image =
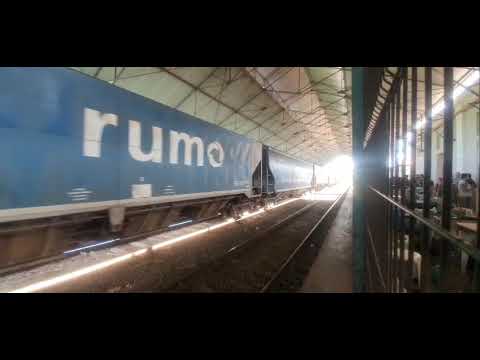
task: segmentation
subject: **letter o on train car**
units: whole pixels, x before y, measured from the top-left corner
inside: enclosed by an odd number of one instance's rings
[[[208,145],[207,151],[209,162],[212,167],[219,167],[223,165],[224,157],[224,151],[220,143],[216,142],[213,142]],[[218,162],[215,158],[214,154],[213,154],[215,151],[218,152]]]

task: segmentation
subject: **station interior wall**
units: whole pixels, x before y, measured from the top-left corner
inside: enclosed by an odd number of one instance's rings
[[[453,156],[453,177],[457,172],[464,173],[470,173],[477,184],[479,183],[479,150],[480,152],[479,131],[480,114],[478,108],[469,106],[469,108],[456,114],[454,121],[454,133]],[[432,133],[432,180],[437,183],[443,172],[442,164],[443,160],[443,124],[434,127]],[[416,174],[424,174],[424,151],[417,145],[416,164]],[[462,102],[458,105],[462,106]]]

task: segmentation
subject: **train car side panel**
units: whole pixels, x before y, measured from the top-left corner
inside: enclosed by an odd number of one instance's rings
[[[275,192],[280,192],[287,191],[310,188],[312,186],[313,174],[313,168],[312,164],[295,159],[271,149],[269,149],[269,166],[274,178]]]
[[[29,209],[57,206],[65,209],[86,208],[92,204],[129,204],[138,201],[168,201],[214,195],[241,193],[250,194],[258,147],[253,141],[186,114],[72,70],[60,68],[1,68],[0,73],[0,222],[3,215],[11,215],[12,210],[27,214]]]

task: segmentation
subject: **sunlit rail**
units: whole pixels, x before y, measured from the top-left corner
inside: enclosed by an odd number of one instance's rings
[[[65,274],[54,277],[50,279],[39,281],[23,287],[8,292],[12,293],[26,293],[40,291],[84,276],[110,267],[117,264],[122,263],[135,257],[143,255],[150,251],[155,251],[178,243],[208,232],[228,225],[237,222],[232,218],[228,218],[228,219],[220,223],[198,230],[192,231],[186,234],[168,240],[164,240],[158,243],[148,247],[95,264],[78,269]],[[244,212],[240,218],[236,221],[241,221],[258,215],[263,213],[269,209],[277,208],[298,200],[301,198],[293,198],[272,206],[267,209],[262,208],[254,212]]]
[[[327,187],[319,191],[315,192],[309,192],[303,195],[303,200],[315,200],[328,201],[332,201],[336,200],[339,196],[344,193],[349,186],[349,183],[343,183],[341,184],[337,184],[333,186]]]

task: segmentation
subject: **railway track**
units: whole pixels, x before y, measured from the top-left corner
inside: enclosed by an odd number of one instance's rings
[[[38,257],[35,259],[29,261],[21,262],[7,266],[0,266],[0,277],[18,272],[29,270],[39,266],[48,264],[63,260],[67,258],[80,255],[81,253],[110,248],[132,242],[169,231],[171,227],[167,226],[151,231],[143,232],[131,235],[108,240],[104,239],[96,241],[79,241],[77,246],[57,250],[56,252],[48,256]],[[214,216],[193,221],[189,221],[187,225],[190,225],[219,218],[222,216]],[[177,230],[183,226],[176,226]]]
[[[3,276],[22,271],[30,270],[30,269],[58,261],[87,252],[109,248],[143,239],[152,236],[167,232],[173,228],[171,224],[151,231],[144,231],[130,235],[113,238],[104,234],[95,236],[100,239],[94,241],[87,235],[80,240],[73,241],[71,240],[62,242],[61,246],[56,249],[52,249],[49,255],[38,256],[30,260],[13,262],[12,264],[5,265],[0,262],[0,276]],[[175,229],[179,229],[185,226],[191,225],[217,219],[222,217],[220,214],[214,216],[201,218],[194,220],[185,221],[184,223],[174,224]]]
[[[303,234],[307,234],[333,201],[309,201],[305,199],[292,199],[281,203],[270,209],[262,210],[258,215],[248,216],[221,228],[199,235],[194,239],[165,247],[164,251],[150,252],[146,249],[163,241],[194,232],[206,226],[195,226],[191,229],[177,230],[178,235],[161,235],[155,235],[134,245],[127,244],[120,246],[118,251],[107,249],[116,247],[116,242],[105,245],[106,249],[91,251],[92,255],[84,256],[71,256],[71,260],[40,266],[41,270],[52,275],[43,276],[36,270],[21,272],[3,278],[11,284],[3,290],[22,288],[29,285],[62,276],[102,262],[107,262],[119,256],[145,247],[146,255],[124,266],[115,267],[99,276],[93,277],[89,276],[70,283],[60,283],[52,288],[47,288],[46,291],[77,292],[145,292],[198,291],[261,291],[262,282],[267,282],[267,278],[258,279],[255,289],[247,288],[243,290],[237,290],[238,286],[230,286],[230,290],[224,290],[215,286],[208,290],[206,285],[199,289],[179,289],[179,285],[203,270],[208,270],[212,265],[231,258],[238,263],[238,256],[246,251],[253,260],[259,245],[269,242],[264,240],[272,234],[281,239],[273,245],[278,247],[272,251],[276,255],[268,270],[268,275],[273,276],[299,244]],[[267,247],[264,251],[264,258],[270,258],[271,249]],[[264,266],[254,267],[259,274],[266,271]],[[214,220],[211,226],[222,224],[218,220]],[[290,232],[288,238],[284,230],[287,225]],[[247,273],[251,263],[246,261]],[[131,239],[121,239],[126,241]],[[242,282],[241,277],[238,282]]]
[[[74,292],[150,292],[158,287],[167,287],[186,276],[201,263],[209,262],[239,244],[244,237],[252,238],[261,229],[269,227],[279,219],[305,206],[308,201],[297,198],[293,198],[274,205],[273,207],[249,214],[234,222],[225,222],[219,219],[177,227],[172,231],[155,231],[156,234],[144,233],[137,235],[146,237],[138,240],[133,237],[119,239],[114,242],[75,252],[67,256],[50,257],[9,268],[9,273],[0,274],[3,284],[2,291],[10,291],[24,288],[32,285],[54,280],[110,261],[143,248],[146,254],[126,266],[114,267],[113,271],[103,271],[101,276],[94,277],[86,276],[85,280],[79,279],[75,281],[60,282],[56,285],[46,287],[45,291]],[[161,244],[192,233],[193,240],[180,241],[174,245],[167,245],[163,251],[152,251],[152,247],[156,248]],[[215,228],[228,223],[226,227],[221,226],[217,229],[200,234],[193,235],[198,231],[211,227]]]
[[[301,284],[302,273],[308,272],[309,265],[317,251],[308,251],[309,249],[318,250],[331,222],[337,210],[345,197],[348,190],[332,201],[314,201],[259,232],[253,236],[242,241],[211,262],[201,264],[189,274],[166,289],[158,289],[158,291],[177,292],[253,292],[290,291]]]

